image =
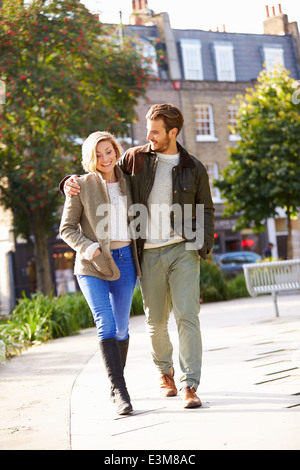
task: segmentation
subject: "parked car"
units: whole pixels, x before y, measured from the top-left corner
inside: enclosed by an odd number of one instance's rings
[[[219,255],[216,261],[217,264],[224,273],[226,275],[230,276],[234,276],[238,274],[243,273],[243,265],[249,263],[254,263],[262,259],[262,257],[256,253],[248,251],[238,251],[234,252],[230,252]]]

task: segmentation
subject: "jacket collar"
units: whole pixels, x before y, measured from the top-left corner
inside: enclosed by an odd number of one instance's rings
[[[178,167],[179,167],[179,171],[182,167],[194,168],[195,166],[195,164],[190,154],[177,142],[177,146],[180,153],[180,159]]]
[[[178,168],[180,169],[183,167],[195,168],[195,164],[189,153],[177,142],[177,147],[179,151],[180,155],[180,158]],[[138,152],[141,153],[146,153],[152,156],[154,156],[157,154],[152,150],[151,149],[151,144],[149,143],[139,148]]]

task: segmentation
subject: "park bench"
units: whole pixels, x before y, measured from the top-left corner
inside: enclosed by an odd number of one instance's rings
[[[253,297],[260,294],[271,293],[273,297],[276,317],[280,316],[279,315],[277,301],[277,296],[278,292],[293,291],[300,289],[300,259],[296,260],[279,261],[269,262],[260,262],[243,265],[246,284],[249,294]]]

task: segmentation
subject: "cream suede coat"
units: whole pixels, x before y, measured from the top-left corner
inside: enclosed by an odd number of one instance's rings
[[[120,276],[120,272],[111,254],[109,237],[110,229],[109,218],[106,211],[101,210],[101,205],[110,203],[107,185],[101,174],[88,173],[77,179],[81,189],[80,194],[76,196],[66,198],[61,221],[60,230],[60,236],[70,247],[76,251],[74,270],[74,274],[94,276],[106,280],[117,280]],[[122,171],[116,166],[116,173],[120,184],[120,188],[122,196],[127,196],[127,208],[132,204],[129,186]],[[101,254],[91,260],[85,258],[85,254],[90,246],[96,242],[100,244]],[[132,249],[138,277],[142,277],[138,260],[136,245],[134,239],[132,242]],[[109,235],[103,236],[103,230],[99,230],[99,226],[105,226],[106,232]]]

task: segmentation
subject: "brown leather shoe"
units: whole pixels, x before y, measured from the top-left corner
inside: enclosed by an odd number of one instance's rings
[[[190,408],[201,407],[202,405],[200,398],[196,395],[196,391],[193,387],[185,386],[180,390],[180,397],[183,402],[184,409],[185,408]]]
[[[172,369],[172,371],[168,374],[162,374],[160,377],[160,393],[165,397],[169,397],[176,396],[177,394],[177,389],[175,385],[174,378],[174,369]]]

